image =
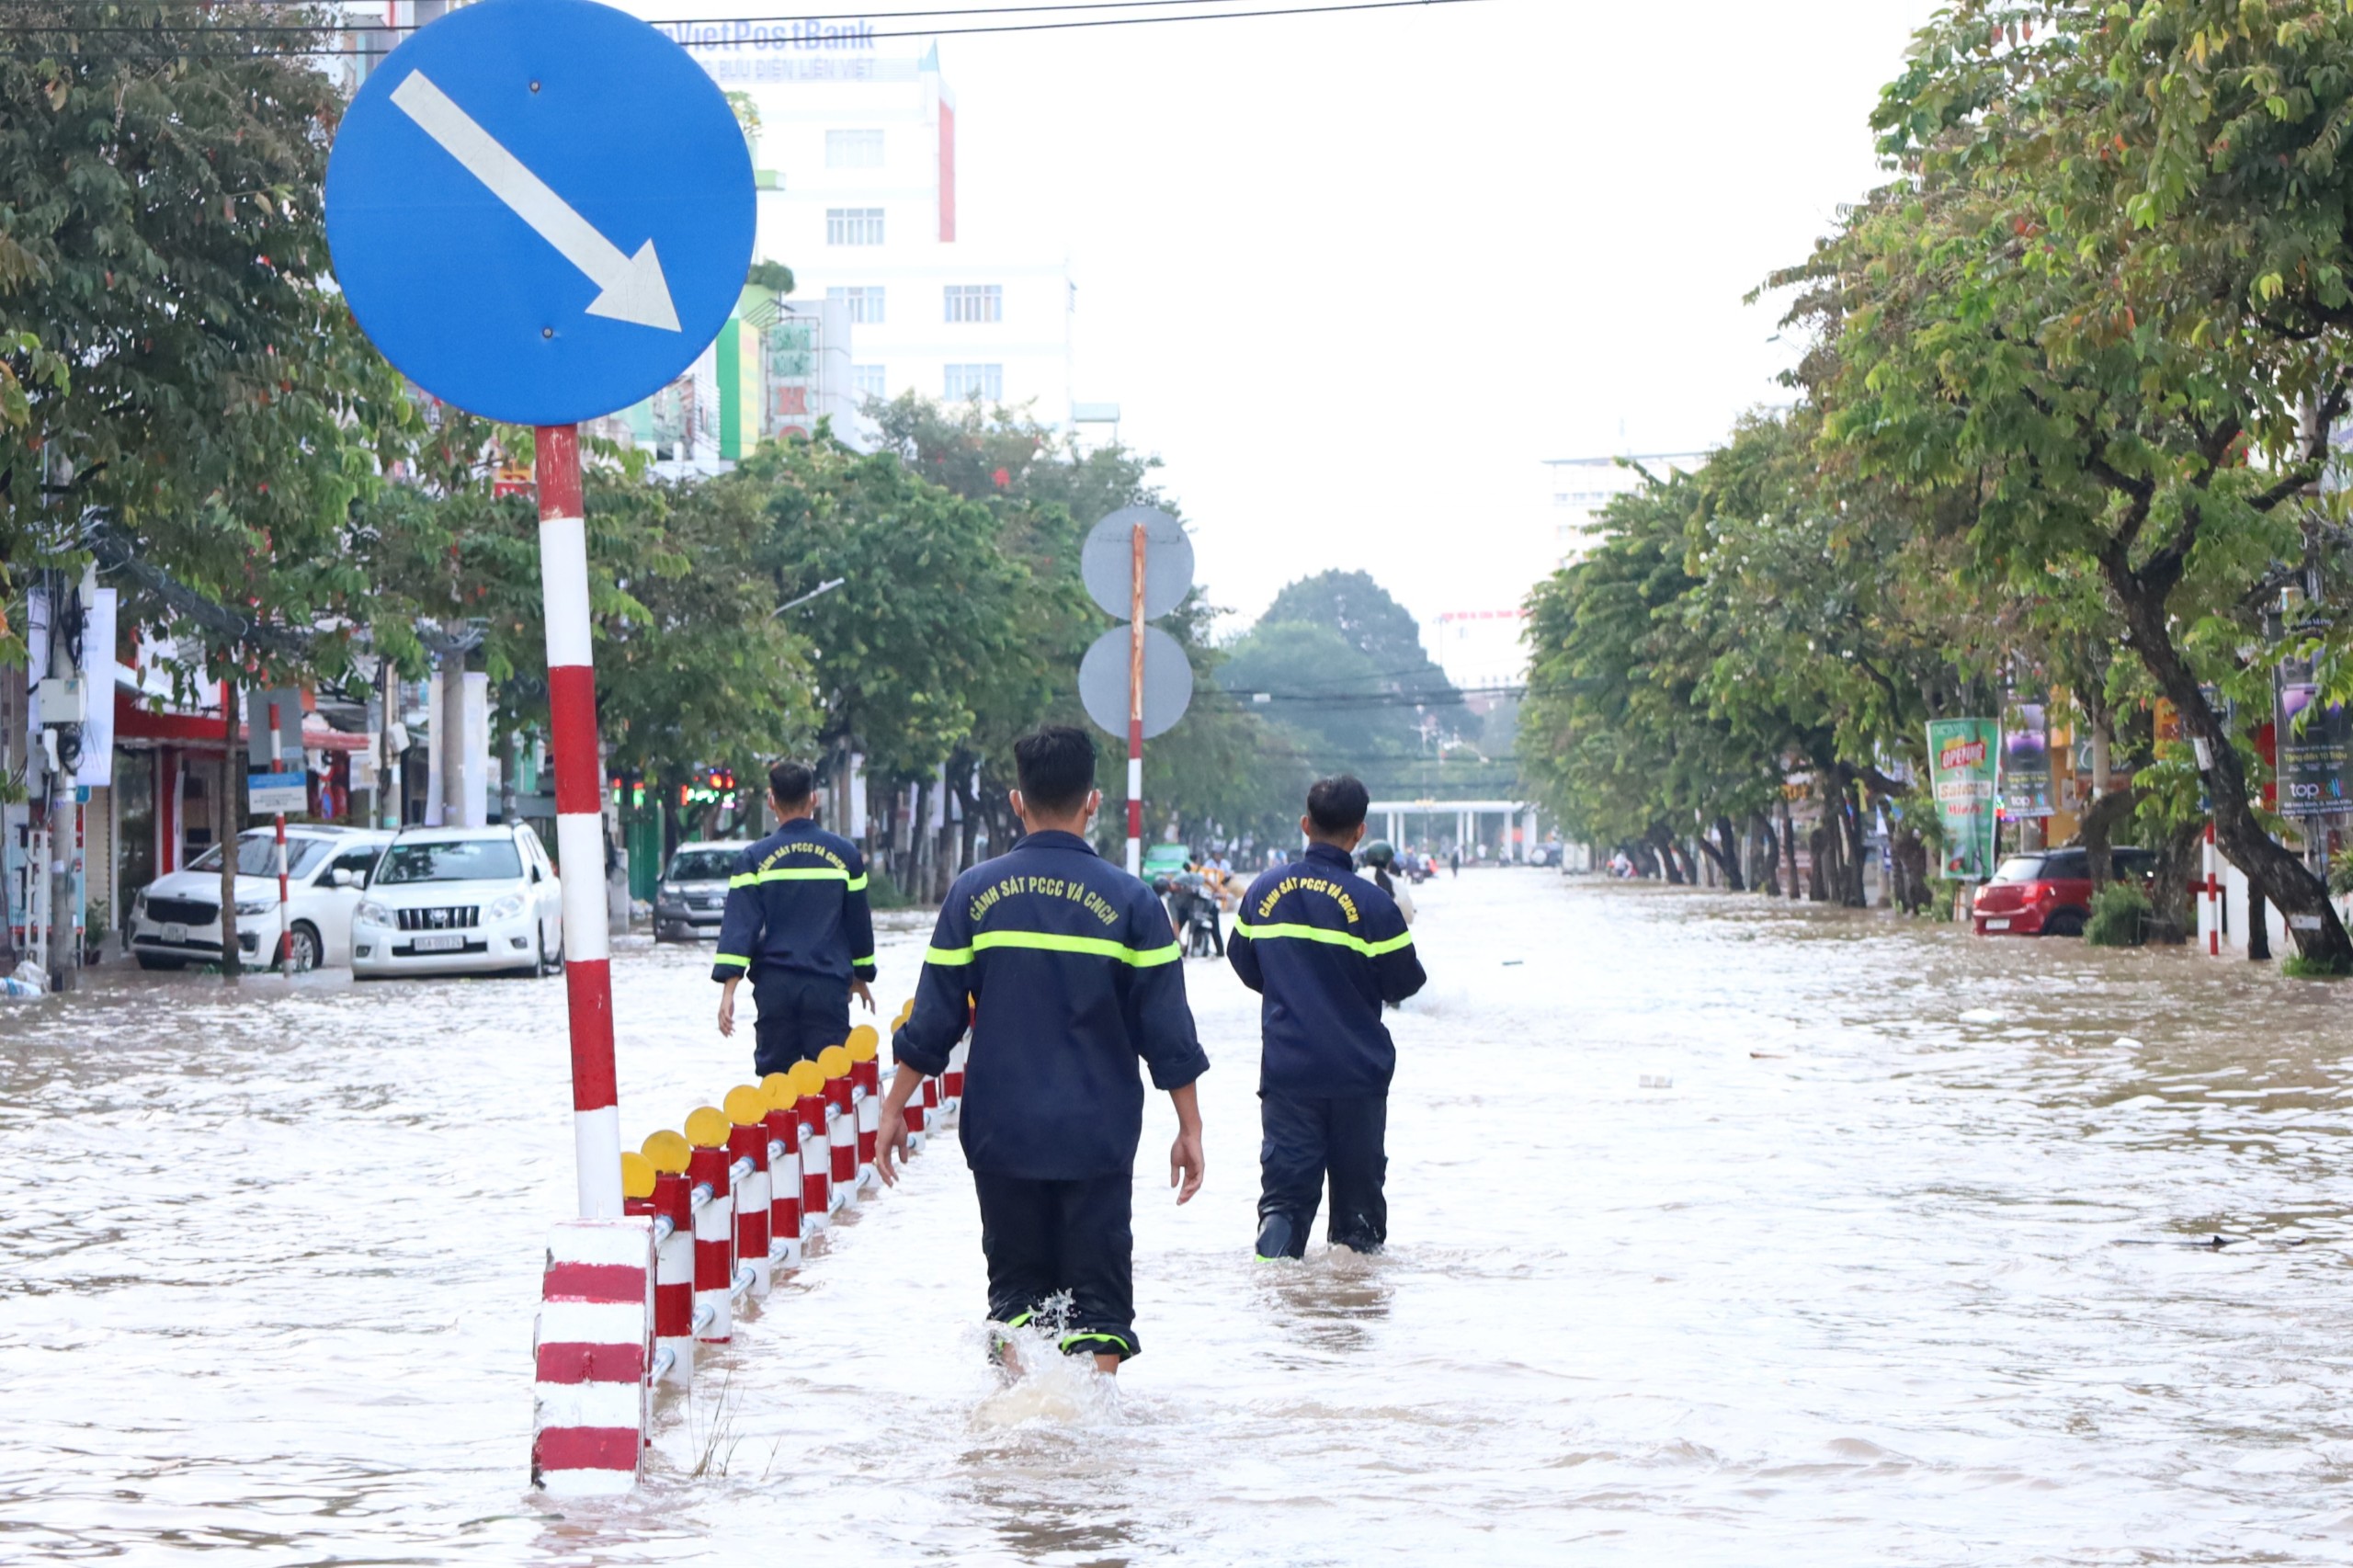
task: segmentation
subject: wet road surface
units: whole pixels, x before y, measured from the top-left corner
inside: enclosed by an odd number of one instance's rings
[[[1490,1564],[2307,1562],[2353,1560],[2353,1310],[2347,1301],[2353,991],[2170,951],[2114,953],[1759,901],[1492,869],[1426,885],[1416,935],[1434,982],[1397,1019],[1388,1255],[1254,1265],[1256,1004],[1220,965],[1188,965],[1206,1046],[1209,1188],[1181,1211],[1164,1188],[1173,1119],[1156,1096],[1138,1165],[1139,1358],[1108,1397],[1061,1369],[1004,1392],[980,1363],[977,1212],[953,1142],[938,1143],[702,1363],[694,1394],[663,1405],[651,1483],[624,1504],[551,1506],[527,1493],[531,1324],[544,1228],[573,1202],[561,981],[405,982],[237,996],[188,977],[107,977],[86,995],[1,1010],[0,1561],[159,1561],[204,1551],[241,1563],[1426,1563],[1467,1549]],[[631,1143],[746,1076],[750,1040],[716,1037],[707,950],[632,945],[617,953],[623,1129]],[[924,925],[901,920],[881,947],[886,1006],[910,992]]]

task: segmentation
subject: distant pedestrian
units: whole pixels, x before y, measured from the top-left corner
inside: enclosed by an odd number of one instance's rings
[[[1310,790],[1302,827],[1310,841],[1301,860],[1262,875],[1245,897],[1228,949],[1229,960],[1243,983],[1262,994],[1262,1180],[1256,1256],[1263,1260],[1302,1256],[1328,1178],[1330,1193],[1328,1241],[1358,1252],[1377,1251],[1387,1240],[1385,1117],[1396,1051],[1381,1013],[1421,990],[1427,978],[1396,902],[1352,870],[1351,852],[1363,835],[1370,796],[1358,779],[1344,776],[1319,780]]]
[[[1461,866],[1461,854],[1459,845],[1450,851],[1449,863],[1449,871],[1450,877],[1459,877],[1460,870]]]
[[[731,878],[712,978],[724,985],[717,1020],[722,1036],[733,1038],[737,985],[749,975],[756,1010],[755,1066],[759,1075],[783,1071],[845,1040],[849,1031],[849,999],[855,994],[871,1013],[876,1006],[869,985],[877,973],[866,868],[857,846],[816,825],[814,769],[799,762],[782,761],[769,770],[769,800],[781,825],[737,857]]]
[[[1180,1205],[1198,1191],[1204,1169],[1196,1081],[1208,1066],[1186,998],[1180,953],[1161,903],[1143,883],[1097,856],[1085,835],[1102,798],[1094,784],[1097,753],[1091,735],[1068,726],[1045,726],[1014,745],[1018,784],[1009,802],[1027,833],[1008,853],[963,872],[948,892],[935,927],[911,1015],[892,1041],[898,1067],[881,1114],[877,1171],[890,1183],[906,1146],[903,1110],[925,1076],[945,1071],[951,1048],[971,1029],[960,1136],[978,1194],[991,1320],[1016,1328],[1055,1312],[1062,1352],[1091,1355],[1107,1374],[1141,1349],[1133,1324],[1131,1198],[1144,1096],[1138,1062],[1171,1097],[1180,1129],[1169,1159]],[[998,1358],[1013,1365],[1010,1344],[997,1340]]]

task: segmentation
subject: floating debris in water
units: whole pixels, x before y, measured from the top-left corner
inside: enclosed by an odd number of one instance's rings
[[[1643,1074],[1639,1076],[1639,1086],[1644,1089],[1671,1089],[1674,1085],[1674,1081],[1671,1075]]]

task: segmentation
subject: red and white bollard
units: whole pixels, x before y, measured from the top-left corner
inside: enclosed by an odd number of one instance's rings
[[[2210,956],[2220,956],[2221,912],[2219,899],[2218,858],[2214,826],[2211,819],[2204,832],[2202,857],[2205,878],[2204,888],[2208,932],[2208,951]]]
[[[730,1129],[723,1112],[705,1106],[688,1117],[686,1133],[693,1148],[688,1175],[693,1186],[695,1337],[702,1342],[723,1343],[732,1339],[732,1309],[735,1264],[734,1209],[730,1168],[733,1158],[726,1145]]]
[[[771,1188],[770,1211],[770,1254],[772,1268],[796,1269],[801,1261],[802,1170],[795,1092],[787,1074],[772,1074],[764,1078],[761,1086],[769,1107],[765,1117]]]
[[[652,1221],[642,1216],[565,1221],[556,1226],[548,1247],[535,1342],[535,1396],[532,1483],[556,1496],[623,1494],[634,1487],[642,1465],[649,1415],[648,1377],[652,1362],[655,1279]],[[612,1187],[620,1190],[620,1161],[615,1157]]]
[[[857,1183],[858,1175],[857,1120],[851,1056],[846,1045],[825,1047],[818,1058],[818,1065],[824,1074],[831,1156],[831,1200],[835,1207],[846,1209],[858,1207]]]
[[[871,1027],[862,1025],[853,1029],[847,1047],[852,1058],[852,1091],[857,1155],[856,1186],[863,1190],[879,1185],[875,1165],[881,1104],[881,1095],[878,1056],[879,1036]]]
[[[693,1246],[691,1188],[686,1174],[692,1149],[676,1131],[658,1131],[645,1139],[641,1154],[622,1154],[624,1201],[631,1215],[643,1214],[653,1221],[655,1265],[654,1360],[648,1381],[690,1386],[693,1368]]]
[[[951,1050],[942,1085],[943,1111],[947,1119],[954,1119],[961,1110],[969,1050],[969,1039],[959,1040]]]
[[[795,1093],[794,1114],[801,1142],[802,1182],[801,1226],[804,1242],[829,1228],[831,1201],[831,1162],[823,1074],[813,1062],[804,1061],[794,1064],[789,1074]]]
[[[577,426],[567,425],[537,427],[535,465],[554,781],[580,1215],[586,1219],[621,1215],[620,1153],[604,869],[606,846],[602,823],[602,770],[597,742],[588,578]]]
[[[738,1268],[752,1270],[751,1295],[764,1299],[773,1287],[770,1240],[771,1175],[769,1167],[766,1095],[756,1087],[745,1085],[731,1089],[722,1103],[731,1126],[727,1146],[734,1165],[734,1216]]]
[[[920,1091],[911,1096],[904,1110],[903,1119],[906,1133],[906,1147],[910,1154],[922,1152],[926,1141],[928,1119],[925,1095]],[[927,1077],[921,1081],[926,1089],[932,1081]]]

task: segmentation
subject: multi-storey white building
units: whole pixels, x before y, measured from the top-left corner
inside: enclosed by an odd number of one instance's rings
[[[918,53],[885,54],[868,23],[665,24],[725,91],[745,96],[756,114],[756,165],[760,171],[758,255],[792,269],[798,299],[844,301],[854,329],[853,386],[859,395],[887,399],[912,391],[931,398],[1030,406],[1038,419],[1058,426],[1070,422],[1074,290],[1066,256],[973,242],[958,203],[956,107],[933,45]]]
[[[1567,565],[1581,558],[1592,544],[1601,513],[1615,497],[1639,489],[1643,482],[1643,471],[1663,477],[1671,471],[1695,472],[1708,458],[1706,452],[1673,452],[1546,460],[1554,526],[1553,548],[1559,564]]]

